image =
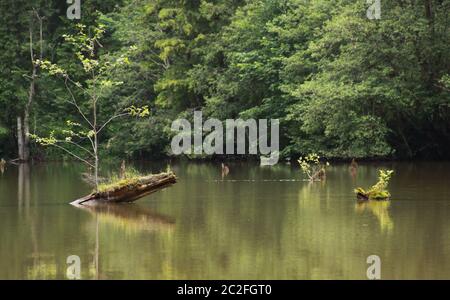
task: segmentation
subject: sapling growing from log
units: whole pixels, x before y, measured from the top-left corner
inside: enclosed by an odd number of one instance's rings
[[[321,181],[325,180],[326,176],[326,168],[330,165],[328,161],[324,163],[320,161],[320,156],[315,153],[313,153],[304,157],[300,157],[298,161],[302,171],[308,178],[310,182],[317,181]]]
[[[36,64],[40,66],[41,70],[46,71],[51,75],[56,76],[62,79],[66,89],[68,98],[66,102],[75,108],[79,116],[80,122],[67,120],[65,129],[51,132],[48,137],[40,137],[34,134],[30,135],[36,142],[44,146],[52,146],[62,150],[84,163],[94,170],[95,186],[97,191],[99,184],[99,134],[114,120],[125,116],[146,117],[150,114],[148,106],[138,107],[134,106],[123,107],[106,119],[100,118],[99,113],[102,98],[105,98],[106,91],[122,84],[122,82],[111,80],[110,71],[119,66],[129,64],[129,60],[125,55],[114,59],[99,59],[97,50],[102,47],[100,41],[105,32],[105,27],[101,24],[91,30],[92,34],[87,34],[85,25],[77,24],[78,33],[74,35],[64,35],[64,40],[74,48],[77,61],[81,64],[84,74],[88,79],[83,84],[75,79],[62,67],[46,60],[37,60]],[[129,51],[135,51],[132,46]],[[78,100],[76,95],[81,95]],[[74,92],[76,88],[79,93]],[[78,151],[74,151],[75,147]]]
[[[385,200],[389,199],[391,195],[387,189],[390,179],[394,171],[392,170],[379,170],[379,177],[378,182],[369,189],[367,191],[360,187],[356,188],[354,191],[359,199],[368,200]]]

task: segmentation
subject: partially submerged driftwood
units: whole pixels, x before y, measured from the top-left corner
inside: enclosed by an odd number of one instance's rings
[[[115,187],[106,191],[94,192],[87,196],[72,202],[71,205],[95,205],[99,203],[121,203],[132,202],[150,194],[158,191],[176,183],[177,178],[173,172],[172,172],[158,174],[145,176],[140,178],[125,185]]]

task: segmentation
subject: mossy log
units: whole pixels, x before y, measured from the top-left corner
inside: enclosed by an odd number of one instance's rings
[[[385,200],[389,200],[391,196],[389,192],[387,191],[366,191],[362,188],[358,188],[354,190],[358,200],[362,201],[375,200],[380,201]]]
[[[101,203],[123,203],[132,202],[172,185],[176,183],[177,178],[173,172],[169,172],[167,173],[155,174],[141,177],[136,180],[132,180],[129,184],[123,185],[111,186],[111,188],[107,190],[92,193],[80,199],[76,200],[71,203],[73,205],[95,205]]]

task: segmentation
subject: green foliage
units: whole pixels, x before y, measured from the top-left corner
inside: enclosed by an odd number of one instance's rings
[[[298,161],[302,171],[308,178],[311,181],[320,181],[324,179],[326,175],[326,167],[330,166],[329,162],[322,163],[320,160],[320,156],[315,153],[313,153],[304,157],[300,157]]]
[[[120,189],[124,187],[132,187],[139,184],[140,180],[144,175],[141,174],[136,170],[132,168],[127,168],[123,174],[119,174],[115,173],[110,176],[107,181],[99,185],[96,191],[101,193],[110,192]]]
[[[358,195],[362,195],[366,197],[367,199],[372,200],[384,200],[390,198],[391,195],[387,189],[389,182],[389,181],[391,177],[394,172],[393,170],[379,170],[379,175],[378,182],[369,189],[367,191],[360,187],[357,188],[353,191]]]
[[[370,20],[366,17],[367,1],[291,0],[209,0],[187,1],[168,0],[134,1],[103,1],[85,0],[83,4],[83,25],[64,20],[56,12],[65,6],[56,1],[38,1],[35,6],[50,21],[45,23],[44,60],[39,66],[48,73],[40,75],[33,116],[39,125],[35,131],[47,135],[68,118],[82,124],[75,112],[67,107],[64,82],[58,82],[51,75],[71,75],[73,90],[83,112],[88,112],[90,108],[88,97],[94,93],[103,101],[98,113],[101,120],[128,107],[141,107],[151,119],[130,118],[124,123],[114,122],[103,132],[102,141],[107,143],[107,153],[133,158],[165,155],[170,144],[170,121],[180,116],[188,116],[196,109],[202,109],[205,117],[228,118],[280,118],[282,156],[297,156],[313,153],[330,158],[378,158],[383,157],[406,158],[448,158],[450,133],[450,50],[448,25],[449,1],[389,1],[383,4],[381,20]],[[17,113],[22,109],[27,97],[27,80],[22,76],[29,70],[28,31],[30,3],[20,0],[23,9],[13,10],[15,1],[9,0],[0,3],[0,11],[4,12],[0,33],[3,43],[0,47],[0,106],[0,121],[11,133],[2,139],[12,148]],[[92,70],[102,73],[94,83],[87,73]],[[427,11],[425,3],[430,4],[433,9]],[[76,35],[81,29],[86,36]],[[101,47],[95,37],[102,40]],[[62,43],[63,35],[68,43]]]
[[[378,21],[369,20],[363,15],[364,7],[362,2],[345,3],[345,0],[331,19],[322,25],[321,33],[314,38],[303,56],[296,56],[295,60],[298,66],[303,61],[314,64],[317,68],[306,82],[299,84],[295,81],[286,85],[286,90],[300,101],[290,108],[290,118],[300,126],[300,131],[294,131],[292,137],[298,148],[308,148],[330,156],[353,157],[375,157],[391,155],[395,149],[397,155],[405,157],[435,155],[444,149],[445,145],[435,138],[446,134],[448,127],[448,120],[437,108],[450,101],[448,93],[436,86],[442,74],[448,72],[449,60],[439,62],[438,53],[449,53],[449,45],[443,41],[449,38],[449,32],[441,26],[449,10],[449,4],[432,0],[435,12],[428,17],[421,3],[411,3],[400,8],[398,2],[383,3],[383,17]],[[422,145],[427,140],[428,147],[424,148],[415,143],[420,140]],[[425,132],[432,128],[434,139]],[[428,118],[428,113],[434,117]]]
[[[3,127],[0,124],[0,145],[3,144],[5,144],[5,139],[6,141],[9,133],[9,132],[7,128]],[[6,151],[4,150],[7,150],[2,147],[0,147],[0,158],[1,156],[2,158]]]
[[[0,139],[6,136],[8,133],[9,132],[7,128],[3,127],[0,125]]]
[[[150,115],[150,112],[148,106],[140,107],[136,107],[133,105],[125,109],[125,111],[131,116],[144,118]]]

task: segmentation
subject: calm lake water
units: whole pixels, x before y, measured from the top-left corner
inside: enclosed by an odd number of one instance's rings
[[[360,164],[356,178],[351,177],[347,164],[335,164],[329,169],[326,183],[312,183],[302,181],[302,175],[297,166],[282,164],[272,167],[262,167],[249,163],[230,164],[230,174],[222,180],[220,164],[206,163],[175,163],[170,166],[180,179],[176,185],[131,204],[94,210],[76,208],[67,203],[88,193],[91,189],[79,178],[84,166],[74,163],[51,163],[17,167],[9,166],[0,177],[0,279],[66,279],[67,257],[75,254],[81,258],[81,279],[366,279],[367,256],[378,255],[381,259],[381,275],[383,279],[450,279],[450,162],[428,163],[416,163],[380,163]],[[352,189],[357,186],[368,187],[377,181],[377,168],[391,168],[396,171],[389,188],[393,196],[391,201],[357,204]],[[166,169],[166,164],[148,163],[136,163],[136,169],[147,172],[156,172]]]

